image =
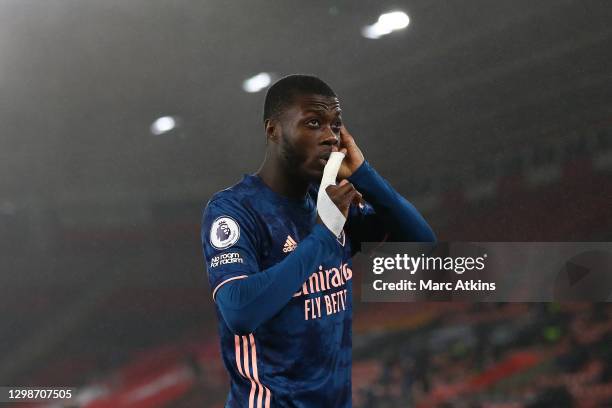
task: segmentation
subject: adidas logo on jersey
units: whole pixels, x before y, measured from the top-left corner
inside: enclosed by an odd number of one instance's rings
[[[292,237],[288,235],[285,243],[283,247],[283,252],[287,253],[292,251],[296,249],[297,245],[297,243]]]

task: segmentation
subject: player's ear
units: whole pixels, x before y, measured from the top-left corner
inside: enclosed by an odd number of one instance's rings
[[[280,124],[278,120],[274,119],[266,119],[264,123],[266,136],[266,144],[269,140],[274,143],[278,143],[281,131]]]

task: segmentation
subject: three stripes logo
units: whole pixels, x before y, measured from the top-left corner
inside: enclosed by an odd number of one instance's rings
[[[295,250],[297,246],[297,242],[290,236],[288,235],[285,243],[283,247],[283,252],[286,253],[290,252]]]
[[[270,389],[260,381],[258,373],[257,348],[253,333],[246,336],[241,336],[235,335],[235,349],[236,363],[239,374],[244,378],[251,383],[248,408],[270,408],[271,398],[272,397]],[[247,407],[246,402],[242,406]]]

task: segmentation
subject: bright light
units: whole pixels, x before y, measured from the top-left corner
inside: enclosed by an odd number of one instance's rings
[[[362,29],[362,35],[367,38],[373,39],[377,39],[394,31],[406,28],[409,24],[410,20],[407,14],[403,12],[398,11],[383,14],[379,16],[378,21],[374,24],[366,26]]]
[[[409,25],[409,17],[403,12],[392,12],[390,13],[382,14],[379,18],[377,23],[392,30],[397,30],[405,28]]]
[[[255,93],[260,91],[270,85],[271,81],[271,76],[267,73],[262,72],[248,79],[243,82],[243,87],[244,91],[251,93]]]
[[[165,116],[159,118],[154,121],[150,128],[151,132],[155,135],[160,135],[168,132],[172,130],[176,127],[176,120],[171,116]]]
[[[371,39],[377,39],[383,36],[384,35],[389,34],[392,30],[389,29],[377,23],[374,24],[369,26],[367,26],[362,29],[362,33],[364,37]]]

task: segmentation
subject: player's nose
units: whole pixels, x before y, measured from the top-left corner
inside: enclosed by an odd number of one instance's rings
[[[334,133],[331,127],[327,127],[324,132],[323,139],[322,137],[321,144],[325,145],[334,146],[338,147],[339,143],[339,134]]]

